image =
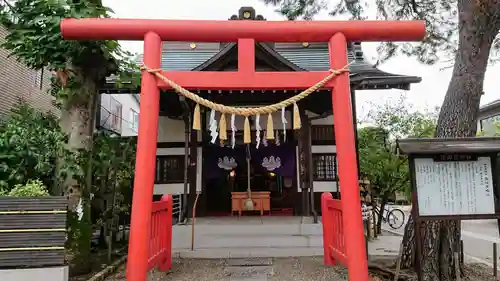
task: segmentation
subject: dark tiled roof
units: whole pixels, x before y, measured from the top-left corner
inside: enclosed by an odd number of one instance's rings
[[[235,44],[201,43],[171,42],[165,42],[163,47],[162,68],[167,70],[182,71],[200,70],[204,64],[220,57]],[[352,76],[350,81],[357,82],[369,88],[402,88],[407,89],[411,83],[420,83],[421,77],[391,74],[383,71],[370,64],[365,60],[360,43],[353,43],[348,46],[348,56],[349,62],[353,62],[350,67]],[[300,70],[305,71],[326,71],[330,68],[329,63],[329,52],[327,43],[311,43],[306,47],[300,43],[285,43],[263,44],[259,44],[265,49],[272,50],[274,56],[278,57],[283,64],[294,65]],[[138,59],[138,63],[142,64],[142,55]]]
[[[208,66],[215,63],[219,59],[227,59],[227,54],[236,48],[238,44],[232,43],[182,42],[164,42],[163,46],[161,67],[166,70],[177,71],[195,71],[204,70]],[[330,69],[328,43],[258,43],[256,47],[268,57],[268,64],[280,65],[279,69],[286,69],[290,71],[326,71]],[[410,84],[421,82],[421,77],[391,74],[378,69],[366,61],[360,43],[349,43],[348,48],[348,57],[350,64],[351,83],[356,85],[357,89],[381,89],[394,88],[409,89]],[[231,16],[230,20],[266,20],[263,16],[257,14],[252,7],[241,7],[236,15]],[[142,65],[142,56],[139,56],[137,63]],[[113,83],[113,77],[109,78],[107,83]]]

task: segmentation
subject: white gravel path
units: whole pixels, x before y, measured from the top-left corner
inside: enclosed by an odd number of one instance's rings
[[[343,281],[347,280],[347,270],[341,267],[328,267],[323,264],[323,257],[301,257],[291,258],[273,258],[273,274],[266,279],[270,281]],[[149,275],[148,281],[225,281],[229,281],[230,277],[225,269],[227,265],[227,260],[211,259],[178,259],[173,261],[172,269],[168,272],[151,271]],[[125,277],[124,266],[116,274],[107,278],[106,281],[124,281]]]

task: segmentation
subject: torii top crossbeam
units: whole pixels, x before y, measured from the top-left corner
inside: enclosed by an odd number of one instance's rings
[[[116,19],[64,19],[61,23],[61,31],[64,39],[81,40],[143,40],[146,33],[151,32],[158,34],[163,41],[231,42],[235,42],[241,38],[250,38],[260,42],[328,42],[335,33],[343,33],[347,41],[417,41],[423,39],[425,32],[425,23],[421,21],[292,21],[216,21],[194,20]]]
[[[237,72],[185,72],[169,71],[167,76],[174,81],[185,88],[194,89],[213,89],[215,84],[220,90],[257,89],[272,89],[276,90],[297,89],[305,89],[323,79],[329,73],[325,72],[255,72],[253,60],[254,50],[254,42],[328,42],[334,34],[342,33],[347,42],[352,41],[412,41],[421,40],[425,33],[425,25],[423,21],[284,21],[221,21],[187,20],[121,19],[107,19],[87,18],[85,19],[64,19],[61,23],[61,31],[64,39],[83,40],[143,40],[148,32],[154,33],[163,41],[220,42],[238,42],[239,50],[239,64]],[[170,89],[169,85],[160,80],[157,84],[162,89]],[[331,80],[323,86],[330,89],[333,84]],[[336,52],[341,50],[330,50]]]

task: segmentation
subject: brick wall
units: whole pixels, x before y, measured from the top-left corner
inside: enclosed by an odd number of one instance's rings
[[[10,53],[7,49],[0,48],[0,118],[4,117],[17,102],[20,98],[36,108],[46,111],[58,112],[52,102],[54,98],[47,92],[50,85],[51,72],[44,70],[37,71],[29,68],[20,62],[18,62],[14,56],[8,57]],[[7,32],[4,28],[0,26],[0,42],[3,42]]]

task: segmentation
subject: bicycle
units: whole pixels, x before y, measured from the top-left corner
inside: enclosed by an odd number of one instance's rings
[[[387,207],[382,211],[385,212],[385,216],[383,212],[382,217],[382,221],[389,224],[389,226],[393,229],[397,229],[401,228],[404,224],[405,220],[405,215],[404,213],[401,209],[397,208],[393,208],[389,210]],[[379,205],[372,204],[372,209],[378,219],[380,213],[380,209]]]

